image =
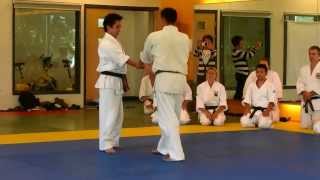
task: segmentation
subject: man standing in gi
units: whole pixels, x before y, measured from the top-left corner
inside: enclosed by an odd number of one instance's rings
[[[309,59],[310,63],[307,65],[301,68],[299,76],[297,82],[297,93],[302,96],[301,107],[301,128],[308,128],[313,129],[315,133],[320,134],[320,62],[319,64],[320,56],[320,46],[311,46],[309,49]]]
[[[175,26],[177,19],[177,13],[175,9],[171,8],[166,8],[161,11],[161,18],[164,25],[162,30],[152,33],[147,37],[143,52],[141,52],[141,60],[146,64],[152,64],[152,72],[156,75],[154,84],[155,88],[155,97],[157,101],[158,120],[161,131],[161,137],[157,149],[152,151],[155,154],[159,154],[164,155],[163,161],[181,161],[185,160],[185,156],[183,150],[180,137],[179,122],[183,92],[185,88],[187,71],[187,63],[191,49],[191,42],[187,35],[179,32],[177,27]]]
[[[99,59],[99,63],[97,70],[100,74],[95,86],[95,87],[99,89],[99,150],[107,153],[108,154],[115,154],[119,148],[120,131],[122,127],[123,119],[123,109],[122,94],[129,89],[126,79],[127,65],[128,64],[137,68],[141,68],[144,66],[140,61],[139,63],[132,60],[126,55],[117,39],[121,29],[121,23],[122,17],[117,14],[108,14],[104,19],[103,26],[104,24],[105,35],[99,43],[98,51]]]

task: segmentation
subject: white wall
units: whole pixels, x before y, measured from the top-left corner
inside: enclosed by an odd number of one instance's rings
[[[0,63],[0,109],[4,109],[12,107],[18,105],[17,96],[12,96],[12,6],[12,0],[0,0],[0,20],[1,24],[0,33],[0,37],[1,41],[0,46],[0,56],[1,54]],[[21,0],[18,2],[30,2],[53,3],[57,3],[78,4],[82,5],[82,11],[83,13],[83,4],[109,5],[128,6],[160,7],[160,0],[107,0],[59,0]],[[65,95],[45,95],[39,96],[41,100],[51,100],[55,97],[58,96],[65,99],[67,103],[72,104],[78,104],[83,106],[84,92],[83,88],[83,84],[81,84],[81,94]],[[83,33],[81,39],[82,39],[81,48],[82,52],[81,57],[81,81],[82,83],[84,78],[83,73],[83,69],[84,37]],[[82,23],[81,32],[84,32],[84,23]],[[84,22],[84,17],[82,13],[81,21]]]
[[[284,21],[283,17],[285,13],[311,14],[319,13],[320,4],[320,0],[257,0],[255,1],[238,2],[230,3],[206,4],[195,5],[195,9],[210,10],[236,11],[253,12],[258,12],[256,11],[265,12],[272,12],[271,23],[271,68],[277,71],[283,80],[284,58],[283,60],[284,38]],[[297,98],[295,90],[285,90],[284,95],[286,100],[296,100]],[[307,64],[307,59],[305,61]]]

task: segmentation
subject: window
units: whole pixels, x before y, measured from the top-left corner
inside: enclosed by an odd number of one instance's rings
[[[320,20],[320,16],[304,15],[285,15],[284,19],[285,19],[284,25],[285,27],[285,36],[284,61],[284,87],[291,89],[295,89],[297,78],[299,74],[300,68],[304,65],[308,63],[308,50],[310,46],[314,45],[318,45],[320,42],[320,23],[319,25]]]
[[[270,13],[260,13],[228,12],[223,12],[221,18],[221,45],[220,49],[221,55],[220,54],[221,63],[220,61],[221,77],[222,81],[228,90],[235,89],[236,83],[235,74],[235,70],[231,55],[233,48],[231,41],[232,38],[237,35],[243,37],[244,41],[244,48],[249,48],[254,47],[257,41],[262,42],[262,48],[257,51],[256,55],[252,58],[248,60],[249,70],[250,71],[254,70],[260,59],[270,57]]]
[[[14,32],[13,37],[14,41],[13,62],[14,69],[13,74],[14,79],[13,88],[13,93],[17,93],[28,87],[36,94],[51,94],[80,93],[80,87],[80,8],[70,8],[45,6],[29,5],[22,5],[16,4],[14,8]]]

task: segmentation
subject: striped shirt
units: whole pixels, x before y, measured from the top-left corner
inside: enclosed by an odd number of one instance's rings
[[[199,62],[198,63],[198,70],[197,75],[200,76],[205,76],[206,72],[209,68],[216,67],[216,63],[217,51],[215,50],[205,50],[199,47],[197,47],[194,52],[194,57],[197,57]]]
[[[249,71],[248,60],[252,58],[253,58],[256,53],[256,48],[251,48],[246,50],[242,49],[234,49],[232,53],[232,58],[236,72],[237,73],[242,74],[247,76],[249,75]]]

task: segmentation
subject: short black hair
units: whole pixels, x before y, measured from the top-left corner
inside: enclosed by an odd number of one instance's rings
[[[202,41],[206,40],[206,39],[211,41],[213,44],[214,39],[213,36],[212,36],[208,34],[209,35],[204,35],[202,39]]]
[[[264,69],[266,73],[268,72],[268,68],[267,67],[265,64],[259,64],[256,66],[256,70],[259,69]]]
[[[177,11],[173,8],[164,8],[161,12],[161,17],[165,19],[168,24],[172,24],[176,23],[177,19]]]
[[[111,27],[118,21],[120,21],[124,18],[120,15],[115,13],[109,13],[111,14],[107,14],[104,19],[103,24],[103,26],[106,33],[107,31],[107,26]]]
[[[312,50],[317,50],[319,55],[320,55],[320,47],[316,45],[314,45],[310,47],[309,50],[309,51]]]
[[[238,35],[237,35],[233,37],[231,41],[234,47],[238,46],[243,39],[243,37]]]

